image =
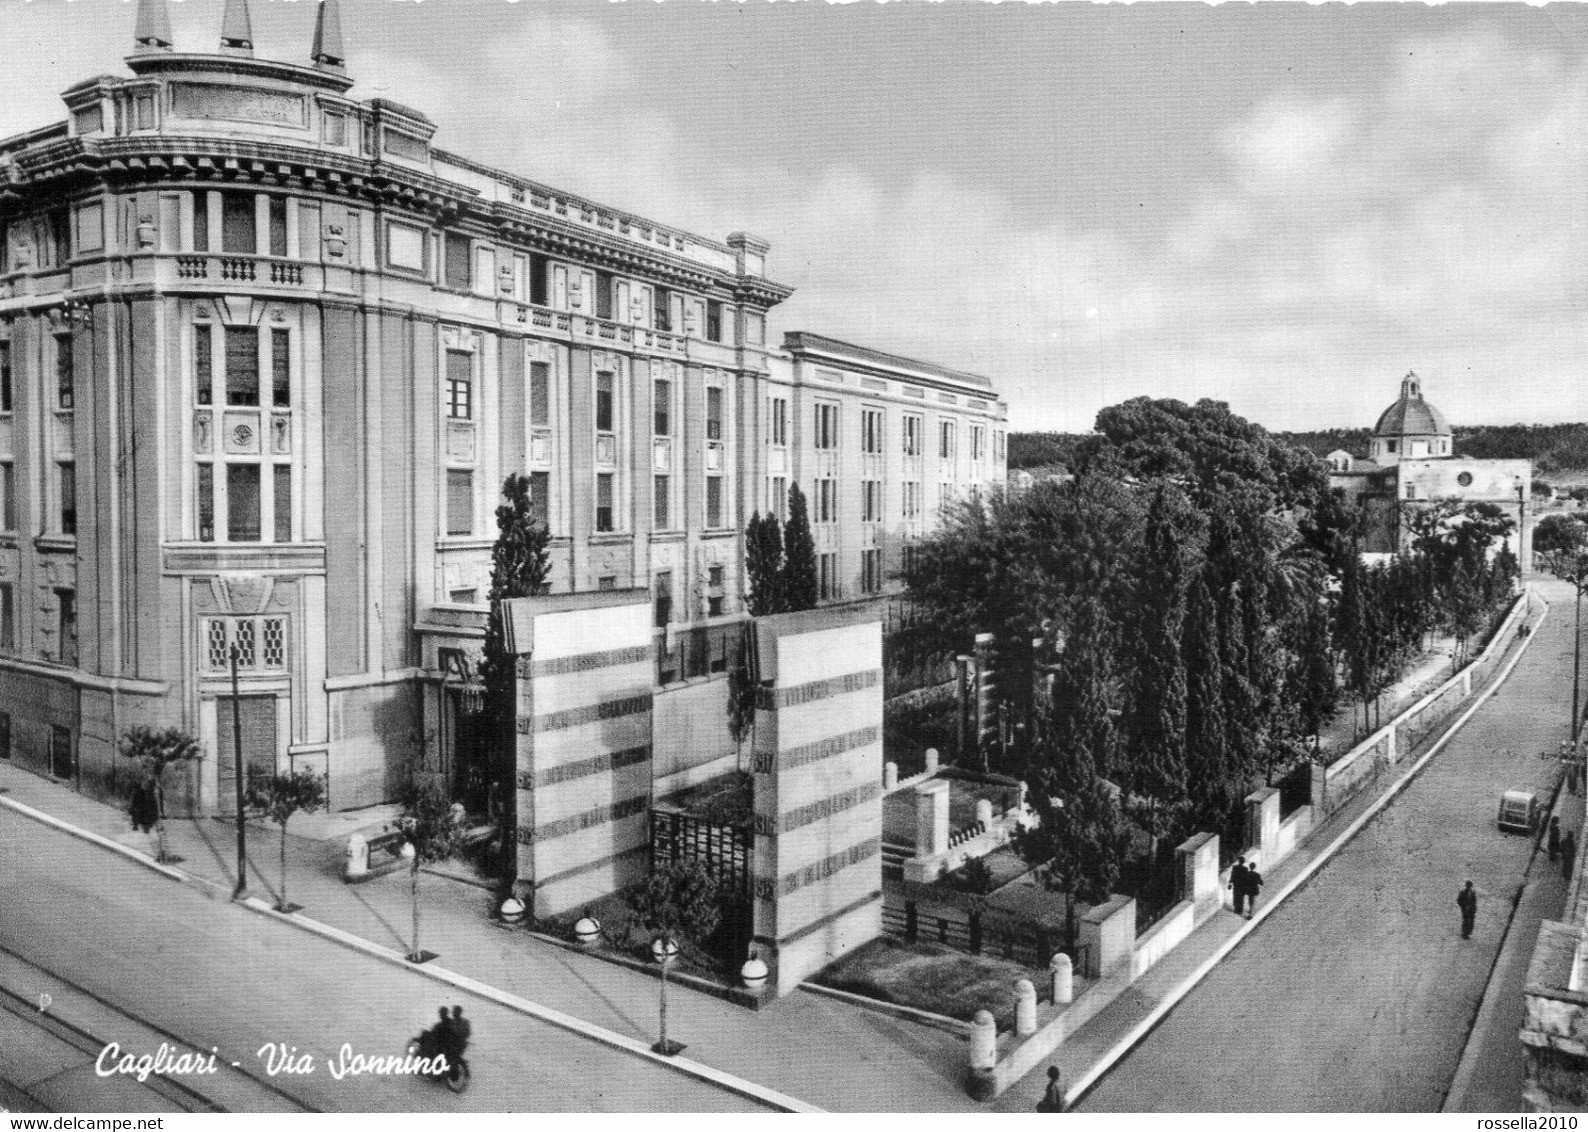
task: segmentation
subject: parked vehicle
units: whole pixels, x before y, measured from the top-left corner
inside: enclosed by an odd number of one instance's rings
[[[1508,790],[1501,797],[1496,825],[1502,830],[1532,835],[1537,831],[1542,815],[1542,808],[1536,793],[1524,790]]]

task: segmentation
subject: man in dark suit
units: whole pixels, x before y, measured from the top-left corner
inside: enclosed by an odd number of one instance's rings
[[[1469,879],[1458,895],[1457,902],[1462,921],[1462,939],[1470,939],[1475,923],[1477,904],[1477,897],[1472,883]]]
[[[1259,893],[1263,883],[1263,879],[1254,862],[1252,865],[1248,866],[1245,872],[1247,919],[1252,918]]]
[[[1233,893],[1233,907],[1236,914],[1240,915],[1244,913],[1245,903],[1247,892],[1247,868],[1244,861],[1244,857],[1240,857],[1232,868],[1229,886]]]

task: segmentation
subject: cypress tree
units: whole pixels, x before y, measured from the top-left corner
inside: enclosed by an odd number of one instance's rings
[[[1218,607],[1204,577],[1199,575],[1191,586],[1184,625],[1183,646],[1187,688],[1186,707],[1185,756],[1189,797],[1199,817],[1221,816],[1236,771],[1229,756],[1224,697],[1225,685]]]
[[[763,516],[757,511],[751,518],[745,533],[745,561],[749,587],[746,602],[750,616],[762,616],[786,611],[786,602],[783,590],[784,556],[782,528],[775,516],[770,514]]]
[[[787,611],[799,611],[814,608],[818,600],[818,583],[815,545],[810,526],[806,497],[797,484],[790,484],[788,498],[788,520],[783,532],[783,568],[781,574],[781,588],[784,607]]]

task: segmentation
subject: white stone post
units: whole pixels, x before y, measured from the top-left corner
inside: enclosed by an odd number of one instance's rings
[[[368,875],[368,842],[362,834],[354,833],[348,839],[345,853],[344,880],[360,879]]]
[[[883,775],[883,790],[888,791],[894,790],[898,784],[898,767],[896,762],[889,761],[884,764]]]
[[[922,858],[931,858],[947,852],[949,839],[949,815],[950,787],[947,781],[934,779],[915,787],[916,803],[916,835],[915,856]]]
[[[1051,1000],[1056,1005],[1065,1005],[1074,1001],[1072,960],[1069,955],[1057,952],[1050,960]]]
[[[939,752],[936,748],[928,748],[925,753],[925,773],[930,776],[936,774],[939,768],[940,757]]]
[[[983,798],[977,801],[975,813],[977,822],[985,829],[990,829],[993,821],[993,807],[990,800]]]
[[[997,1057],[996,1040],[996,1024],[992,1014],[984,1009],[976,1012],[972,1022],[969,1046],[969,1064],[972,1072],[983,1071],[990,1071],[995,1067]]]
[[[1035,1033],[1037,1028],[1037,997],[1034,985],[1030,980],[1021,978],[1015,982],[1015,992],[1017,998],[1015,1032],[1018,1037],[1028,1037]]]

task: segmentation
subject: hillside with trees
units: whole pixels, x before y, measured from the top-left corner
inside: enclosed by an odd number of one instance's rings
[[[1588,482],[1588,423],[1563,424],[1453,426],[1454,448],[1458,454],[1481,459],[1523,458],[1531,460],[1541,478],[1557,477],[1561,482]],[[1014,470],[1061,465],[1071,467],[1090,434],[1047,432],[1010,433],[1008,444],[1009,469]],[[1322,457],[1337,449],[1360,455],[1366,452],[1371,429],[1364,427],[1274,433],[1270,435]]]

